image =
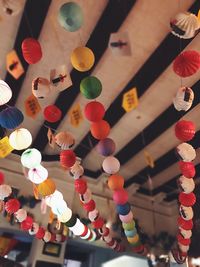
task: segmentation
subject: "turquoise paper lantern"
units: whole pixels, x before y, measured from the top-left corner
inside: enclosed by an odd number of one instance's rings
[[[124,230],[126,236],[129,237],[134,237],[137,233],[137,231],[135,227],[133,230]]]
[[[20,110],[15,107],[8,107],[0,112],[0,124],[3,128],[10,129],[14,129],[16,128],[23,122],[24,118],[23,114]]]
[[[58,18],[59,24],[68,31],[70,32],[74,32],[76,31],[82,26],[83,22],[83,13],[81,7],[77,4],[73,2],[69,2],[62,5],[59,11]]]

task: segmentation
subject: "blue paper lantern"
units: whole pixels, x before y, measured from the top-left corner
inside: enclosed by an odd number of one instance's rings
[[[112,155],[115,151],[116,146],[114,142],[111,138],[106,138],[104,139],[99,141],[99,142],[96,147],[97,150],[99,154],[103,155],[104,156],[108,156]]]
[[[135,227],[133,230],[124,230],[126,237],[134,237],[137,233],[137,231]]]
[[[130,212],[131,208],[129,203],[125,203],[124,205],[118,205],[116,206],[117,212],[118,214],[122,215],[126,215]]]
[[[76,31],[82,26],[83,22],[83,13],[81,7],[77,4],[73,2],[69,2],[62,5],[59,11],[58,18],[59,24],[64,28],[70,32],[74,32]]]
[[[14,129],[16,128],[23,122],[24,118],[23,114],[20,110],[15,107],[8,107],[0,112],[0,124],[3,128],[10,129]]]

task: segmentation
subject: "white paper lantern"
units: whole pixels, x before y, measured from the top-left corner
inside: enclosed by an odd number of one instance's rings
[[[27,213],[25,209],[19,209],[15,214],[16,219],[20,222],[21,222],[25,220],[27,216]]]
[[[81,237],[81,239],[85,240],[89,238],[91,234],[91,231],[88,227],[88,231],[86,235]]]
[[[24,154],[21,155],[21,162],[24,167],[31,169],[38,166],[39,165],[40,165],[42,158],[40,151],[34,148],[30,148],[32,149],[28,149],[22,153]]]
[[[74,235],[78,236],[82,235],[85,230],[85,226],[77,217],[76,223],[73,227],[69,227],[69,228],[74,234]]]
[[[190,109],[193,103],[194,98],[194,94],[191,88],[187,87],[183,87],[179,88],[176,95],[173,100],[173,103],[176,110],[181,111],[186,111]]]
[[[74,165],[70,168],[70,174],[74,179],[78,179],[79,178],[84,174],[84,170],[82,166],[80,165],[79,161],[76,161]]]
[[[87,189],[85,193],[83,195],[79,194],[79,197],[82,203],[86,204],[87,203],[91,200],[92,196],[90,189]]]
[[[56,201],[58,203],[63,200],[63,196],[61,192],[57,190],[55,190],[55,192],[51,195],[46,197],[45,200],[46,204],[50,207],[52,207]]]
[[[109,235],[103,237],[106,242],[108,243],[112,241],[112,237]]]
[[[52,211],[53,213],[58,216],[63,216],[64,214],[68,214],[69,207],[68,209],[66,202],[63,200],[59,200],[61,201],[52,202],[52,207],[51,205]]]
[[[34,222],[31,229],[29,229],[29,233],[30,235],[34,235],[38,232],[39,228],[39,224],[35,222]]]
[[[176,150],[181,159],[185,162],[190,162],[194,160],[196,156],[196,152],[194,148],[191,145],[187,143],[181,143],[181,144],[177,146]]]
[[[181,205],[180,204],[180,208],[179,211],[182,218],[187,221],[187,220],[191,220],[192,219],[194,215],[192,207],[188,207]]]
[[[186,230],[180,227],[179,229],[182,236],[186,239],[187,239],[191,238],[192,235],[192,231],[190,230]]]
[[[93,210],[88,213],[88,217],[91,222],[93,222],[97,219],[99,215],[99,211],[95,209]]]
[[[12,91],[8,84],[2,80],[0,80],[0,105],[3,105],[7,103],[11,99],[12,95]]]
[[[51,239],[51,233],[49,231],[45,231],[45,234],[43,238],[44,242],[49,242]]]
[[[40,77],[35,79],[32,82],[32,92],[35,97],[41,99],[48,97],[50,93],[50,82],[45,78]]]
[[[114,174],[118,172],[120,168],[120,163],[117,158],[116,158],[112,156],[109,156],[105,158],[102,165],[104,171],[109,174]]]
[[[72,216],[72,212],[70,208],[69,210],[68,206],[66,210],[63,210],[65,211],[61,214],[63,215],[58,215],[58,220],[63,223],[64,223],[68,222],[71,218]]]
[[[182,175],[183,176],[180,176],[179,180],[178,180],[180,188],[187,194],[188,194],[194,191],[195,187],[195,184],[193,179],[192,178],[188,178]]]
[[[39,184],[43,182],[47,179],[48,175],[48,173],[47,169],[42,166],[43,165],[38,165],[37,167],[29,170],[28,175],[28,179],[32,182],[36,184]]]
[[[22,150],[27,148],[31,145],[32,141],[32,136],[30,132],[27,129],[23,128],[19,128],[10,134],[9,138],[9,142],[12,147],[17,150]]]
[[[12,192],[12,190],[10,186],[5,184],[1,184],[3,185],[0,185],[0,200],[4,200],[4,198],[8,197]]]

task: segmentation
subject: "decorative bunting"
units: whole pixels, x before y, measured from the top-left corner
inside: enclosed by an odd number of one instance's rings
[[[144,151],[144,154],[145,160],[148,166],[150,166],[152,168],[156,167],[155,166],[154,160],[150,153],[148,151]]]
[[[35,119],[38,114],[41,110],[41,109],[40,105],[36,97],[32,95],[28,97],[25,101],[25,111],[26,115],[34,119]]]
[[[73,106],[70,112],[70,121],[71,125],[75,127],[79,127],[79,126],[83,119],[83,117],[80,105],[78,104],[77,104]]]
[[[64,65],[62,65],[57,68],[50,71],[50,80],[53,87],[57,90],[61,92],[68,88],[72,85],[72,83],[70,75],[67,70],[66,66]]]
[[[13,151],[13,149],[10,144],[9,141],[9,140],[8,136],[5,137],[0,140],[0,158],[4,158],[8,155]]]
[[[132,88],[132,89],[125,93],[123,96],[122,106],[126,112],[129,112],[134,109],[138,106],[138,101],[137,90],[136,88]]]
[[[110,37],[109,44],[109,46],[113,54],[119,56],[130,56],[131,54],[131,49],[130,44],[129,37],[127,32],[123,32],[121,33],[112,33]]]
[[[18,78],[24,73],[24,69],[18,56],[15,50],[13,50],[7,54],[6,59],[6,68],[9,73],[16,79],[20,79]]]

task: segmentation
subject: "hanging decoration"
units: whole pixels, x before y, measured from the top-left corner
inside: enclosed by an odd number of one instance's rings
[[[81,72],[84,72],[89,70],[93,67],[95,60],[94,54],[93,54],[92,50],[87,47],[78,47],[72,52],[71,57],[71,63],[73,67],[77,70]]]
[[[2,0],[3,9],[7,15],[14,16],[18,15],[23,8],[24,4],[24,1],[22,0],[17,0],[19,1],[13,0]]]
[[[58,16],[58,21],[61,26],[65,29],[70,32],[74,32],[80,29],[83,24],[83,13],[81,8],[77,3],[73,2],[69,2],[64,4],[60,7],[60,8]]]
[[[195,133],[195,126],[193,122],[192,121],[180,120],[180,121],[176,123],[175,128],[175,134],[178,139],[184,142],[186,141],[190,141],[194,137]]]
[[[43,113],[45,120],[51,123],[54,123],[60,120],[62,116],[62,112],[61,111],[57,106],[53,105],[50,105],[46,107],[45,108],[43,112]]]
[[[75,141],[74,137],[71,135],[72,134],[66,131],[63,131],[58,133],[55,136],[55,142],[61,149],[62,150],[66,150],[73,147],[75,143]]]
[[[63,91],[70,87],[72,84],[71,78],[69,73],[68,73],[66,65],[62,65],[56,68],[57,69],[52,69],[50,72],[50,80],[52,88],[53,88],[59,92]]]
[[[35,97],[39,99],[42,99],[48,97],[50,93],[50,84],[49,80],[45,79],[47,78],[37,77],[39,78],[35,78],[32,82],[32,92]]]
[[[5,138],[0,139],[0,158],[4,158],[10,154],[13,150],[13,147],[10,145],[8,136],[3,137]]]
[[[100,102],[96,101],[91,101],[93,102],[89,102],[85,107],[84,112],[85,116],[89,121],[93,122],[97,122],[103,119],[104,115],[105,115],[105,111],[104,107]]]
[[[129,112],[136,108],[138,105],[138,99],[137,92],[137,88],[133,88],[131,89],[125,93],[124,93],[123,97],[122,104],[123,109],[127,112]]]
[[[27,148],[31,145],[32,141],[32,136],[30,132],[27,129],[23,128],[18,128],[18,129],[11,133],[9,137],[9,142],[12,147],[17,150],[22,150]]]
[[[155,166],[155,163],[153,158],[151,154],[147,151],[144,151],[144,156],[146,163],[146,164],[152,168],[156,167]]]
[[[23,114],[18,108],[14,107],[8,107],[6,108],[0,112],[0,125],[4,128],[11,130],[16,128],[23,122],[24,118]]]
[[[90,130],[93,137],[99,140],[105,139],[109,134],[110,132],[110,126],[107,121],[103,120],[101,120],[97,122],[93,122],[91,125]]]
[[[79,127],[79,126],[83,120],[83,117],[81,108],[79,103],[78,103],[74,105],[73,105],[71,109],[70,108],[69,116],[70,122],[73,127]]]
[[[115,33],[112,33],[110,36],[109,43],[109,47],[111,50],[113,54],[113,55],[118,56],[131,56],[131,49],[130,42],[128,34],[128,32],[119,32]]]
[[[183,87],[179,88],[175,97],[173,100],[173,102],[174,106],[177,111],[186,111],[190,109],[192,105],[194,98],[194,94],[191,88],[187,87]]]
[[[8,84],[2,80],[0,80],[0,106],[6,104],[11,99],[12,95],[12,91]]]
[[[40,166],[41,160],[42,162],[42,157],[40,151],[34,148],[31,148],[26,150],[22,153],[21,158],[21,162],[24,167],[31,169],[37,167],[39,164]]]
[[[93,76],[88,76],[90,77],[86,77],[81,81],[80,86],[80,91],[83,95],[85,98],[90,99],[94,99],[100,95],[102,90],[102,86],[101,82],[97,77]]]
[[[36,118],[39,113],[40,113],[41,109],[40,105],[37,99],[34,95],[30,95],[25,101],[24,103],[25,109],[25,111],[26,115],[34,119]]]
[[[7,54],[6,59],[6,68],[7,70],[10,74],[11,75],[17,80],[18,79],[24,74],[24,69],[20,60],[15,50],[13,50]]]
[[[100,140],[96,147],[97,152],[103,156],[108,156],[112,155],[115,151],[116,146],[114,141],[110,138],[106,138],[101,140]]]
[[[41,60],[42,56],[42,50],[40,44],[36,39],[32,38],[28,38],[24,39],[21,46],[22,50],[22,53],[25,60],[28,64],[35,64]]]

